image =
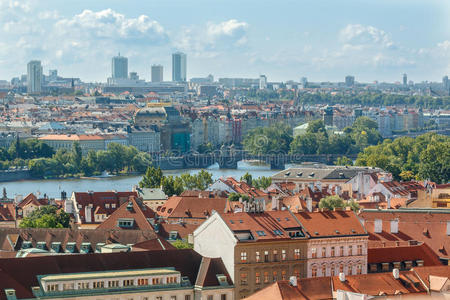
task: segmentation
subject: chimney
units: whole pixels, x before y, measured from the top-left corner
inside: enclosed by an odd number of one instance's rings
[[[297,277],[295,276],[290,276],[289,282],[290,280],[290,285],[296,287],[297,285]]]
[[[339,279],[341,282],[345,282],[346,280],[345,273],[341,272],[340,274],[339,272]]]
[[[311,197],[307,197],[306,202],[308,212],[312,212],[312,199]]]
[[[399,274],[399,269],[395,268],[394,268],[392,272],[393,272],[393,276],[395,279],[399,279],[400,273]]]

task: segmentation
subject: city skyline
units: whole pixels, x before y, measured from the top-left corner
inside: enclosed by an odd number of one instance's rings
[[[125,4],[117,2],[97,1],[94,5],[85,1],[61,3],[53,0],[42,1],[38,5],[36,0],[12,1],[0,0],[0,35],[3,39],[0,54],[0,78],[9,80],[26,72],[25,64],[31,60],[41,60],[46,74],[48,69],[56,69],[67,76],[79,77],[86,81],[104,81],[110,71],[110,62],[104,57],[112,57],[119,52],[129,59],[129,72],[135,71],[147,80],[151,80],[151,64],[162,64],[168,72],[166,78],[171,78],[171,53],[182,50],[189,58],[188,78],[205,76],[211,73],[217,77],[241,77],[256,78],[262,74],[267,75],[268,81],[298,80],[305,76],[311,81],[342,81],[345,76],[351,74],[358,82],[389,81],[401,81],[403,72],[408,74],[408,79],[417,82],[425,80],[439,81],[450,71],[450,37],[447,17],[450,5],[440,1],[411,1],[406,6],[404,1],[379,1],[375,4],[352,0],[335,3],[329,0],[322,3],[284,1],[279,4],[268,0],[255,7],[255,2],[241,3],[237,11],[233,3],[220,1],[214,5],[214,13],[209,12],[212,5],[202,1],[187,3],[176,1],[172,3],[145,3],[136,8],[137,2],[130,1]],[[411,22],[420,17],[424,22]]]

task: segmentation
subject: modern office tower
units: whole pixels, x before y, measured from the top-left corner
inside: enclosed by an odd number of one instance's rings
[[[267,87],[267,77],[264,75],[260,75],[259,82],[259,89],[262,90],[266,89]]]
[[[41,65],[41,61],[33,60],[28,63],[27,68],[27,92],[30,94],[40,94],[42,90],[43,69]]]
[[[348,75],[348,76],[345,77],[345,85],[350,87],[353,86],[354,86],[355,81],[355,77],[353,76]]]
[[[442,80],[443,87],[445,90],[449,90],[450,88],[450,84],[448,76],[444,76]]]
[[[154,82],[163,82],[163,66],[161,65],[152,65],[151,68],[151,81]]]
[[[186,58],[186,54],[185,54],[181,52],[177,52],[172,54],[172,81],[177,82],[185,82],[187,77],[186,75],[187,71],[186,66],[187,65]]]
[[[305,88],[307,87],[308,83],[307,77],[302,77],[301,80],[302,87]]]
[[[405,74],[407,73],[403,74],[403,85],[406,86],[407,84],[407,74]]]
[[[128,77],[128,60],[126,57],[120,56],[120,52],[117,56],[113,57],[112,60],[112,78],[117,79],[115,78],[122,79],[127,79]]]

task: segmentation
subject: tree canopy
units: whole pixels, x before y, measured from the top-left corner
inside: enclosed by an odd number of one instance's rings
[[[387,139],[381,144],[365,148],[358,156],[356,161],[356,165],[379,167],[389,172],[391,172],[396,180],[409,180],[413,179],[422,180],[428,179],[438,183],[447,183],[450,179],[450,138],[446,136],[440,135],[433,133],[428,133],[415,138],[407,137],[401,137],[394,140]]]
[[[248,151],[254,155],[286,153],[289,151],[289,146],[292,141],[292,129],[287,125],[283,123],[278,123],[267,127],[262,127],[256,128],[250,131],[243,141],[244,148]]]
[[[35,210],[29,216],[24,218],[20,223],[19,227],[24,228],[70,228],[70,215],[62,210],[58,210],[55,206],[48,205]]]

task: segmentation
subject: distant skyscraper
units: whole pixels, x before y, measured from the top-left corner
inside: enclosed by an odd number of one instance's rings
[[[305,88],[306,88],[308,83],[307,78],[308,77],[302,77],[301,79],[302,87]]]
[[[354,86],[355,81],[355,77],[353,76],[348,75],[348,76],[345,77],[345,85],[350,87],[353,86]]]
[[[403,85],[406,86],[407,86],[407,82],[408,84],[407,79],[407,74],[405,74],[407,73],[403,74]]]
[[[160,82],[164,81],[163,78],[163,66],[161,65],[152,65],[151,68],[151,81],[154,82]]]
[[[120,56],[120,52],[119,55],[112,58],[112,78],[117,78],[124,79],[128,78],[128,60],[126,57]]]
[[[259,82],[259,89],[262,90],[267,88],[267,77],[264,75],[260,75]]]
[[[172,54],[172,81],[177,82],[185,82],[187,77],[187,69],[186,54],[185,54],[181,52],[177,52]]]
[[[442,80],[443,87],[445,90],[449,90],[450,89],[450,85],[449,78],[448,76],[444,76]]]
[[[43,69],[41,65],[41,61],[30,61],[27,66],[27,92],[30,94],[37,94],[41,93],[42,89],[42,85]]]

